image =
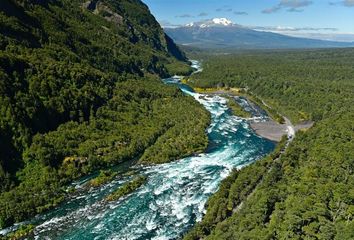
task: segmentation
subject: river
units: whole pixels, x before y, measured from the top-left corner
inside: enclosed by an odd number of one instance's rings
[[[210,143],[205,153],[189,157],[165,164],[147,167],[139,166],[135,167],[135,174],[141,174],[148,177],[147,183],[125,198],[115,202],[108,203],[103,200],[107,195],[117,189],[124,183],[131,180],[134,176],[126,176],[115,180],[99,188],[86,190],[82,187],[87,179],[73,184],[78,191],[73,197],[55,209],[36,217],[34,221],[38,225],[34,231],[36,239],[148,239],[174,239],[179,238],[197,222],[201,220],[205,210],[205,204],[210,195],[216,192],[221,181],[235,168],[240,168],[261,158],[273,150],[276,145],[272,142],[257,136],[250,128],[246,120],[232,115],[227,106],[227,100],[217,95],[208,95],[195,93],[187,86],[179,82],[179,77],[164,79],[166,84],[173,84],[178,86],[184,93],[193,97],[211,113],[211,123],[207,131]],[[266,117],[265,113],[249,106],[244,99],[237,99],[244,107],[258,117]],[[197,62],[193,62],[195,67],[201,70]]]

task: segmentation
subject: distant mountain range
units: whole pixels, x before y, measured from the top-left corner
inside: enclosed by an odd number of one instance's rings
[[[293,37],[276,33],[263,31],[258,31],[236,24],[225,18],[215,18],[213,19],[190,23],[184,26],[174,28],[166,27],[165,31],[173,40],[179,44],[203,48],[229,48],[252,49],[275,49],[298,48],[320,48],[343,47],[354,47],[354,42],[339,42]]]

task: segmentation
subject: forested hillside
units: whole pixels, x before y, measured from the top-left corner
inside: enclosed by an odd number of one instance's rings
[[[178,73],[188,74],[191,70],[185,56],[160,27],[145,5],[139,0],[94,0],[90,1],[72,0],[1,0],[0,7],[0,228],[4,227],[55,206],[65,197],[65,185],[74,179],[102,168],[143,156],[141,162],[158,163],[165,162],[203,150],[207,144],[205,130],[209,121],[209,114],[191,98],[185,96],[175,88],[162,84],[158,76],[163,77]],[[159,152],[158,156],[154,158],[155,152]],[[173,142],[168,140],[174,138]]]
[[[191,77],[189,84],[200,87],[241,87],[246,89],[248,93],[259,96],[269,104],[296,122],[312,119],[316,123],[310,130],[298,133],[284,154],[278,160],[276,155],[271,156],[234,173],[224,181],[219,190],[208,202],[207,214],[184,239],[333,239],[354,239],[354,118],[354,49],[340,49],[335,50],[265,52],[259,53],[252,52],[218,56],[198,56],[204,60],[204,71]]]

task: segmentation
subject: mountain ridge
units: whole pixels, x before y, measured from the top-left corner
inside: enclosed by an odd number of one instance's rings
[[[353,47],[354,43],[329,41],[305,38],[295,37],[272,32],[254,30],[244,26],[236,24],[225,18],[215,18],[191,23],[182,26],[173,28],[169,27],[164,28],[165,32],[180,45],[185,45],[207,49],[220,48],[253,49],[270,49],[305,48],[319,48],[342,47]]]

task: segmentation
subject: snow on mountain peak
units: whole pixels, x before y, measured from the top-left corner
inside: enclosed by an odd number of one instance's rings
[[[206,20],[198,22],[192,22],[185,25],[187,27],[197,27],[204,28],[216,26],[232,26],[234,25],[232,21],[226,18],[214,18],[212,19]]]
[[[214,18],[213,17],[212,22],[215,24],[227,26],[234,24],[231,22],[233,21],[231,21],[226,18]]]
[[[186,24],[186,27],[193,27],[194,26],[194,22],[193,22]]]

